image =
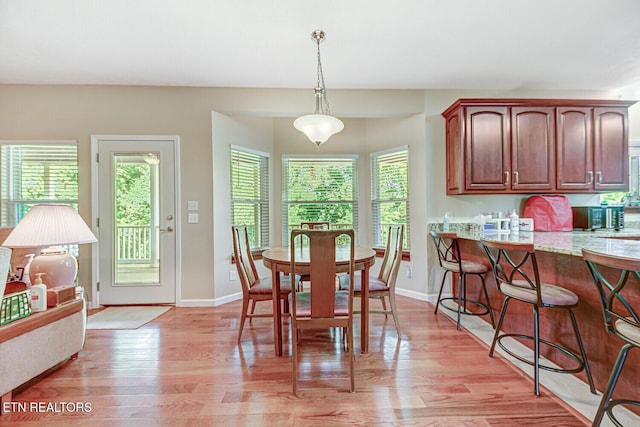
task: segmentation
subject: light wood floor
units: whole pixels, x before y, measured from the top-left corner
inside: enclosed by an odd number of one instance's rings
[[[272,325],[270,319],[255,319],[246,325],[241,344],[235,343],[241,303],[237,302],[214,308],[174,308],[138,330],[88,330],[84,349],[77,360],[66,362],[58,369],[30,384],[14,395],[15,402],[80,402],[91,406],[91,412],[12,412],[0,417],[0,425],[25,426],[47,425],[134,426],[325,426],[330,425],[401,426],[585,426],[587,421],[546,390],[538,398],[533,395],[531,382],[500,358],[488,358],[488,348],[464,331],[456,331],[455,324],[442,313],[435,317],[432,304],[398,296],[403,339],[398,342],[392,319],[385,320],[383,315],[372,315],[370,354],[361,354],[356,346],[356,393],[348,393],[348,366],[338,344],[329,352],[326,343],[333,338],[331,331],[305,331],[301,340],[300,398],[291,396],[291,366],[288,327],[285,327],[285,357],[278,358],[273,355]],[[270,303],[263,303],[262,310],[268,310]]]

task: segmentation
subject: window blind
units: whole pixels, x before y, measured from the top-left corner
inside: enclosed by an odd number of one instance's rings
[[[78,209],[78,171],[77,142],[71,141],[44,143],[29,143],[0,141],[0,190],[2,198],[1,207],[1,226],[15,226],[34,204],[66,204]]]
[[[256,249],[269,246],[269,158],[268,154],[238,147],[231,147],[231,205],[232,225],[247,225],[251,248]]]
[[[353,157],[327,158],[299,158],[283,157],[283,219],[282,227],[283,233],[283,243],[287,246],[291,229],[299,227],[301,222],[312,222],[329,221],[332,229],[341,228],[352,228],[357,230],[358,222],[357,159]]]
[[[403,241],[404,248],[409,250],[409,223],[408,162],[408,147],[402,147],[377,153],[371,154],[371,171],[372,223],[372,228],[373,243],[375,247],[386,247],[387,229],[390,224],[405,224],[405,235]]]

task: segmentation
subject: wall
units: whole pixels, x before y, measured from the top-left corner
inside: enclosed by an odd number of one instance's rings
[[[97,134],[160,134],[179,135],[181,139],[182,261],[182,294],[179,298],[181,304],[212,304],[223,301],[236,290],[236,284],[229,282],[231,243],[228,198],[228,143],[250,144],[264,151],[273,150],[273,242],[280,244],[281,226],[279,222],[281,193],[280,159],[282,154],[318,154],[316,148],[292,127],[292,118],[313,110],[313,90],[158,87],[0,85],[0,139],[73,139],[79,142],[80,213],[86,219],[91,217],[90,158],[90,136]],[[368,156],[370,152],[403,144],[410,145],[412,248],[413,279],[408,280],[402,272],[399,286],[418,297],[433,294],[433,265],[425,263],[432,248],[425,235],[428,221],[440,218],[444,211],[452,211],[457,215],[472,215],[485,210],[506,210],[520,205],[527,196],[445,196],[444,120],[439,114],[459,97],[519,97],[616,98],[617,94],[603,92],[447,91],[395,90],[336,90],[329,93],[333,113],[345,120],[345,131],[335,136],[321,148],[320,154],[341,153],[358,154],[361,160],[360,179],[361,195],[368,195]],[[86,286],[91,280],[90,249],[85,244],[81,247],[79,281]],[[187,224],[187,200],[199,200],[200,224]],[[640,108],[633,107],[631,117],[631,139],[640,140]],[[364,245],[370,238],[370,225],[365,221],[359,226]],[[573,202],[586,203],[594,198],[590,196],[572,196]],[[362,197],[361,212],[368,212],[368,198]]]

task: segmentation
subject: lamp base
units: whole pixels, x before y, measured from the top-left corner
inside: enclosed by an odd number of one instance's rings
[[[78,267],[76,258],[61,247],[53,247],[42,250],[40,255],[35,257],[31,263],[29,271],[30,282],[35,285],[38,274],[42,274],[41,278],[43,283],[49,288],[66,285],[72,285],[75,281]]]

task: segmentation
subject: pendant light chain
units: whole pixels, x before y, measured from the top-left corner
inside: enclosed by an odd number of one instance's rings
[[[317,72],[317,85],[321,90],[321,99],[320,112],[321,114],[330,115],[330,110],[328,100],[326,93],[325,83],[324,78],[322,67],[320,49],[320,43],[324,37],[316,37],[317,49],[317,65],[318,63]]]

